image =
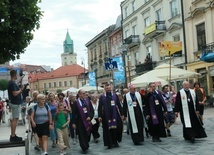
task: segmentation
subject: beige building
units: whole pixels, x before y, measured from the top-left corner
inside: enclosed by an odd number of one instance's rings
[[[181,7],[180,0],[126,0],[121,3],[123,38],[124,39],[123,46],[123,51],[126,52],[127,57],[126,64],[129,62],[131,73],[132,78],[138,75],[154,69],[157,65],[165,63],[169,63],[170,57],[168,56],[160,56],[160,43],[165,42],[183,41],[183,35],[181,12]],[[182,68],[185,64],[185,60],[184,51],[181,45],[181,50],[172,55],[172,65],[181,66]]]
[[[213,52],[214,50],[214,27],[213,29],[214,23],[214,0],[186,0],[184,4],[185,14],[186,39],[187,47],[188,60],[187,69],[190,70],[195,71],[202,74],[202,77],[198,79],[198,80],[209,95],[213,89],[214,87],[214,63],[207,63],[203,61],[200,61],[201,56],[204,51],[208,51]]]
[[[112,79],[112,75],[110,71],[107,71],[106,72],[104,63],[108,60],[107,59],[111,57],[111,55],[108,36],[114,29],[114,25],[110,26],[101,32],[88,42],[85,46],[87,47],[88,51],[88,63],[89,71],[95,71],[96,75],[97,83],[98,86],[102,86],[107,83]]]
[[[72,87],[78,88],[83,86],[82,85],[84,80],[82,76],[81,76],[84,71],[86,71],[83,67],[77,64],[72,64],[74,65],[69,65],[60,67],[57,69],[50,72],[37,74],[29,74],[29,77],[28,75],[31,91],[37,90],[41,93],[42,93],[47,90],[51,92],[52,92],[56,93],[58,89],[65,90]]]

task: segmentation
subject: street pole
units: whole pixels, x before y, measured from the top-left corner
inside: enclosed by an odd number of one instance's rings
[[[186,33],[185,26],[184,11],[184,7],[183,0],[181,0],[181,10],[182,18],[183,32],[183,42],[184,48],[185,62],[185,67],[187,70],[187,65],[186,67],[187,61],[187,56],[186,41]]]

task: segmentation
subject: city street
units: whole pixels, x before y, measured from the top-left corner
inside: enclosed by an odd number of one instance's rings
[[[110,150],[103,146],[102,138],[100,139],[98,145],[90,141],[90,148],[88,152],[89,155],[122,155],[132,155],[130,154],[139,155],[184,155],[188,154],[193,155],[214,155],[214,129],[213,131],[214,123],[214,108],[210,107],[205,110],[204,122],[206,130],[208,137],[204,139],[197,139],[195,143],[193,144],[189,142],[184,140],[182,136],[182,127],[179,118],[175,124],[171,127],[172,137],[166,138],[162,138],[162,142],[158,142],[154,143],[151,141],[151,137],[149,138],[145,138],[143,145],[135,146],[132,142],[130,136],[124,133],[123,140],[120,144],[120,148],[114,148]],[[24,147],[20,147],[16,148],[10,148],[0,149],[1,155],[24,155]],[[0,139],[3,140],[9,139],[10,131],[10,127],[6,124],[0,124]],[[82,153],[78,143],[75,145],[71,144],[71,148],[67,152],[68,155],[77,155]],[[49,152],[48,150],[49,155],[59,155],[59,148],[51,148],[51,141],[49,141]],[[17,135],[22,135],[24,138],[25,132],[25,128],[23,125],[19,125],[17,129]],[[34,150],[34,143],[29,145],[31,145],[30,155],[38,155],[43,152],[38,152]],[[101,127],[100,132],[101,134]]]

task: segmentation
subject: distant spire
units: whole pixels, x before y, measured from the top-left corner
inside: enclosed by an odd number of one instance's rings
[[[68,31],[68,28],[67,30],[66,37],[63,45],[64,47],[64,53],[72,53],[73,54],[74,53],[74,49],[73,40],[72,40]]]

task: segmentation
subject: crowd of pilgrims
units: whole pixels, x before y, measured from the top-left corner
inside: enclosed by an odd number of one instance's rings
[[[83,90],[79,90],[77,94],[68,92],[66,94],[60,93],[56,95],[50,92],[48,95],[39,94],[36,90],[32,94],[32,100],[30,97],[26,97],[26,115],[29,122],[29,126],[26,132],[33,131],[36,146],[33,148],[39,152],[42,148],[43,154],[48,154],[48,136],[50,136],[53,148],[58,146],[60,150],[60,155],[66,154],[65,150],[70,148],[70,138],[74,146],[78,142],[84,154],[87,153],[92,134],[94,143],[98,143],[98,139],[100,138],[99,127],[102,127],[103,145],[109,149],[115,147],[119,147],[119,144],[122,140],[122,134],[125,132],[130,135],[134,145],[140,145],[144,140],[144,132],[147,137],[151,137],[152,142],[161,142],[161,137],[170,137],[172,133],[171,132],[170,127],[176,120],[179,112],[183,126],[183,136],[185,140],[188,140],[194,143],[195,138],[202,138],[207,137],[203,127],[203,107],[205,102],[204,93],[200,88],[196,90],[189,89],[189,83],[184,81],[182,89],[176,92],[173,86],[166,85],[162,87],[162,91],[157,90],[155,83],[150,83],[146,91],[137,91],[135,86],[130,84],[128,89],[123,89],[123,92],[113,92],[111,84],[106,84],[103,92],[92,94],[88,93]]]

